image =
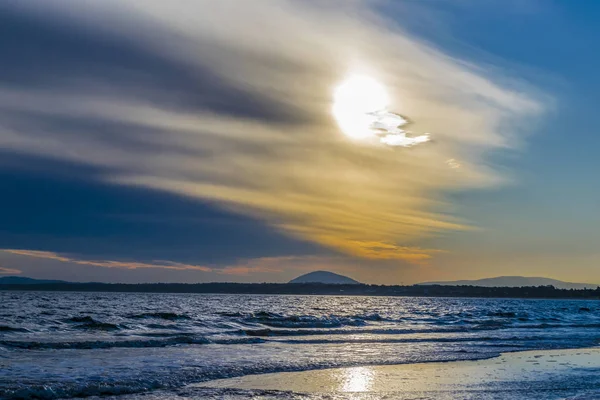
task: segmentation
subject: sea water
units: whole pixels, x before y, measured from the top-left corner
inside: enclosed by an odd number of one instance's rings
[[[256,295],[230,295],[130,293],[24,292],[0,291],[0,399],[33,398],[48,399],[93,396],[124,396],[143,394],[145,398],[169,398],[190,384],[221,378],[280,371],[296,371],[335,367],[493,358],[502,352],[535,349],[576,348],[596,345],[600,337],[600,305],[597,301],[452,298]],[[227,399],[227,393],[213,391],[205,395]]]

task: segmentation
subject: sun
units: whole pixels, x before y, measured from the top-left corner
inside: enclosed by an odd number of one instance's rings
[[[378,117],[373,113],[387,109],[389,102],[389,97],[385,88],[381,83],[371,77],[364,75],[352,75],[347,78],[334,90],[333,97],[333,104],[332,113],[343,133],[349,137],[355,139],[365,139],[374,136],[374,132],[372,126]]]

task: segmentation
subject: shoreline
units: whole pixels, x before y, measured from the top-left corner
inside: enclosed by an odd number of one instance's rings
[[[399,399],[453,399],[457,398],[514,399],[530,398],[561,399],[573,398],[582,399],[600,398],[600,346],[586,348],[545,350],[529,350],[503,353],[496,357],[476,360],[467,360],[337,368],[296,372],[279,372],[216,380],[190,385],[196,388],[227,389],[305,394],[319,397],[328,394],[347,396],[370,395],[369,399],[388,396]]]
[[[455,299],[459,298],[468,299],[524,300],[540,300],[595,301],[600,300],[600,296],[596,295],[590,296],[585,296],[569,294],[565,295],[549,296],[517,295],[478,295],[465,293],[457,294],[425,294],[421,293],[413,294],[401,293],[397,294],[383,293],[321,292],[275,292],[267,291],[263,292],[247,291],[197,291],[161,290],[157,291],[128,289],[91,289],[71,287],[51,288],[46,287],[42,284],[24,285],[12,285],[0,284],[0,293],[20,292],[73,293],[131,294],[175,294],[218,295],[275,296],[340,297],[382,297],[405,298],[442,298]],[[128,285],[132,286],[145,284],[104,284],[100,285]],[[589,291],[592,289],[575,289],[579,292]],[[207,285],[203,284],[173,284],[176,285]],[[78,283],[69,283],[70,286],[81,285]],[[248,285],[262,285],[257,282]],[[476,288],[491,289],[487,287],[472,287]],[[569,291],[561,289],[555,289],[559,291]],[[162,284],[150,284],[154,285],[164,285]],[[510,287],[507,289],[516,289]]]

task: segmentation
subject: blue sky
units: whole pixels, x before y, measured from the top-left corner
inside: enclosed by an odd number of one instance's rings
[[[238,7],[226,0],[221,7],[209,7],[209,2],[149,2],[141,9],[138,0],[75,6],[67,0],[50,3],[33,0],[0,6],[0,176],[3,190],[0,200],[0,274],[72,280],[122,282],[285,281],[313,269],[329,269],[372,283],[409,283],[428,280],[481,278],[498,275],[546,276],[566,280],[600,283],[597,247],[600,195],[596,179],[598,169],[595,108],[600,82],[596,77],[600,59],[594,49],[600,5],[590,1],[522,1],[264,2]],[[392,149],[343,138],[330,114],[332,88],[355,70],[366,71],[381,80],[391,94],[393,110],[414,120],[414,128],[430,131],[434,142],[412,148]],[[461,168],[448,169],[447,159],[457,159]]]
[[[595,182],[600,163],[596,154],[600,139],[596,132],[598,124],[594,117],[600,86],[596,73],[600,64],[600,59],[593,50],[598,29],[596,22],[600,12],[600,6],[592,1],[574,2],[555,1],[531,2],[491,2],[465,2],[458,6],[448,6],[448,2],[433,2],[444,30],[429,35],[431,40],[447,44],[454,52],[477,62],[489,63],[523,77],[553,97],[554,105],[541,120],[535,122],[535,128],[523,147],[514,153],[499,153],[492,159],[509,170],[513,180],[511,185],[494,191],[461,193],[456,201],[461,204],[461,212],[484,229],[484,234],[453,239],[466,248],[472,246],[490,251],[485,263],[496,260],[494,273],[550,275],[564,279],[598,281],[597,265],[598,259],[597,245],[599,216],[596,211],[600,203],[600,191]],[[469,273],[479,277],[487,273],[484,267],[471,266]],[[427,35],[418,25],[414,31]],[[451,35],[449,41],[445,36],[449,31]]]

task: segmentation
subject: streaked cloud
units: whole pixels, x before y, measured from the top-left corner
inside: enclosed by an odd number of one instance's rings
[[[544,99],[529,86],[452,57],[410,36],[369,8],[370,2],[247,1],[208,1],[107,0],[102,2],[32,1],[13,7],[77,29],[83,27],[106,42],[130,46],[171,66],[167,79],[149,65],[147,70],[121,68],[119,59],[103,60],[110,68],[47,77],[53,87],[0,87],[0,149],[36,154],[108,168],[105,180],[119,184],[145,186],[206,200],[227,210],[259,218],[289,234],[356,257],[423,263],[438,251],[417,246],[419,240],[445,231],[470,229],[470,223],[451,217],[444,193],[500,185],[506,180],[485,159],[490,150],[517,147],[532,120],[544,110]],[[435,132],[434,142],[412,148],[363,145],[343,136],[331,113],[333,90],[348,73],[366,74],[383,83],[390,95],[390,109],[411,118],[415,132]],[[88,261],[68,258],[68,262],[118,268],[207,269],[203,266],[171,263],[148,264],[113,261]],[[112,128],[105,132],[75,124],[81,120]],[[188,92],[173,89],[174,78],[187,80]],[[229,271],[233,274],[267,266],[233,266]],[[56,253],[38,252],[37,256],[65,261]],[[49,119],[71,122],[49,125]],[[461,160],[457,169],[447,160]]]
[[[201,266],[185,264],[170,261],[158,260],[152,263],[117,261],[105,260],[85,260],[70,256],[58,254],[53,252],[29,250],[3,249],[4,252],[17,255],[45,259],[69,263],[106,268],[135,269],[154,268],[172,270],[192,270],[206,272],[211,272],[212,268]]]
[[[22,273],[22,271],[17,269],[11,268],[0,267],[0,275],[17,275]]]
[[[54,252],[19,249],[1,249],[2,252],[19,256],[50,260],[84,266],[130,270],[146,269],[147,268],[180,271],[197,271],[222,275],[239,276],[267,273],[276,275],[286,271],[295,271],[299,273],[320,269],[333,269],[339,271],[355,268],[350,261],[341,257],[329,256],[298,256],[264,257],[242,259],[230,265],[214,266],[203,266],[179,263],[166,260],[157,260],[151,263],[131,261],[93,260],[84,259],[72,255],[60,254]],[[0,268],[0,274],[21,273],[15,269]]]

